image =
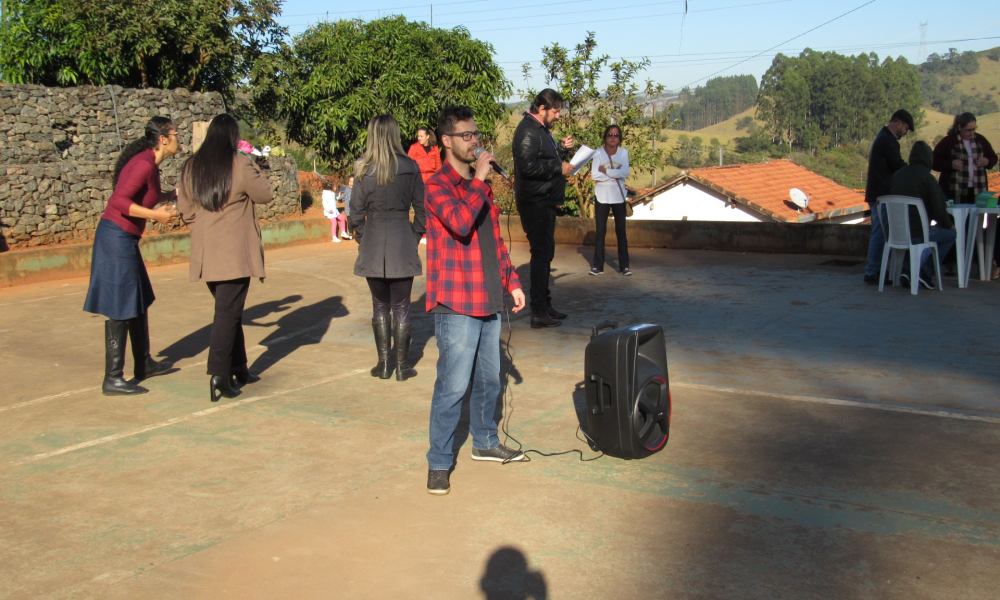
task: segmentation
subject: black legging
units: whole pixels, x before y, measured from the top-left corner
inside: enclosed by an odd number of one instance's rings
[[[367,281],[372,294],[373,306],[373,317],[377,319],[388,316],[391,308],[395,322],[401,324],[410,323],[409,308],[413,277],[405,278],[390,279],[367,277]]]
[[[626,231],[626,214],[625,203],[605,204],[595,201],[596,238],[593,267],[603,272],[605,262],[605,241],[609,211],[613,212],[615,223],[615,232],[617,237],[619,270],[629,269],[629,258]]]

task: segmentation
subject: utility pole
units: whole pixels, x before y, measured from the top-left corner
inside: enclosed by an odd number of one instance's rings
[[[431,4],[430,7],[430,24],[433,29],[434,16],[433,15],[433,4]]]
[[[719,166],[723,166],[723,147],[719,146],[718,150],[719,160]]]

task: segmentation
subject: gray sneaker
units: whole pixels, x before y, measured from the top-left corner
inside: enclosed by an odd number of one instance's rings
[[[521,461],[526,458],[523,452],[516,451],[501,444],[491,449],[487,450],[472,449],[472,459],[480,461],[509,462]]]
[[[436,495],[444,495],[448,494],[450,490],[449,475],[449,470],[429,470],[427,488],[428,493]]]

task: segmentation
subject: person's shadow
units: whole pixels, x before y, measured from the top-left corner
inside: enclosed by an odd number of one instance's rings
[[[175,364],[180,360],[195,357],[209,347],[212,327],[212,323],[210,321],[207,325],[189,334],[160,351],[157,356],[163,357],[168,361]],[[302,295],[292,295],[280,300],[264,302],[245,309],[243,315],[243,325],[255,325],[254,320],[263,318],[275,312],[282,312],[288,310],[292,304],[302,300]]]
[[[530,570],[526,558],[522,552],[512,547],[502,547],[494,552],[487,561],[485,571],[480,581],[480,588],[484,592],[486,600],[544,600],[548,599],[546,582],[542,572]]]
[[[341,296],[334,296],[309,305],[301,307],[285,314],[273,323],[261,323],[252,320],[244,323],[249,326],[270,327],[278,327],[259,343],[266,348],[265,352],[255,359],[251,369],[255,373],[259,374],[284,358],[290,355],[303,346],[319,343],[326,333],[333,318],[347,316],[349,312],[343,303]]]

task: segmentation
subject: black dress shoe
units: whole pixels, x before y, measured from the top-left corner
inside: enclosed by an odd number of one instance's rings
[[[212,376],[210,382],[210,401],[217,402],[221,397],[234,398],[241,393],[233,384],[234,380],[234,376]]]
[[[561,320],[567,318],[568,314],[559,311],[550,306],[547,309],[548,316],[554,319]]]
[[[539,328],[554,327],[560,326],[562,322],[554,319],[547,314],[543,314],[541,315],[533,315],[530,322],[530,327],[538,329]]]

